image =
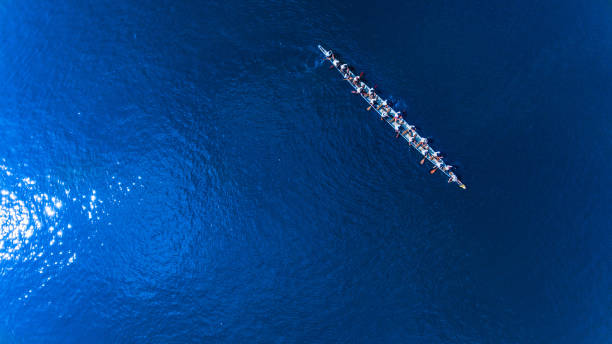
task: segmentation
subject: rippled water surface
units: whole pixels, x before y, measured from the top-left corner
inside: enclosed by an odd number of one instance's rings
[[[612,242],[610,156],[612,149],[612,44],[611,4],[604,2],[436,2],[188,1],[70,1],[4,1],[0,6],[0,277],[0,343],[219,343],[608,343],[612,337]],[[316,44],[331,48],[389,97],[455,166],[469,190],[462,191],[420,165],[418,156],[372,113],[322,60]]]

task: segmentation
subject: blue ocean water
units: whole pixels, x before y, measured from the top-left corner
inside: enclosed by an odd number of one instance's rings
[[[0,4],[0,124],[0,306],[0,343],[273,343],[612,343],[612,235],[611,205],[612,101],[612,5],[608,2],[419,2],[201,1],[6,1]],[[450,161],[469,188],[464,192],[418,163],[418,156],[366,107],[322,60],[317,43],[334,50],[391,98]]]

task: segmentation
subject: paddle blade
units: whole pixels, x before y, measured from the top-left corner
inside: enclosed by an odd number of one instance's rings
[[[420,163],[422,166],[426,158],[424,157],[420,162]]]
[[[430,172],[430,174],[434,174],[436,172],[437,168],[433,168]]]
[[[367,109],[367,111],[370,111],[372,107],[373,106],[369,106]]]

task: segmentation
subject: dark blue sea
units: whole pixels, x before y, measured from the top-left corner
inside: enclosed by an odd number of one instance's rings
[[[94,1],[7,1],[0,2],[0,343],[612,343],[612,4],[607,1],[385,1]],[[332,49],[386,97],[446,156],[468,188],[463,191],[419,163],[420,157],[360,100],[322,58],[316,44]]]

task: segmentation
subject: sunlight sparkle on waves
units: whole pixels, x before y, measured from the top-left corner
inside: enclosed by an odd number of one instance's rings
[[[5,277],[17,267],[32,267],[42,279],[37,288],[29,289],[19,300],[27,300],[33,291],[44,287],[62,269],[76,262],[78,253],[64,248],[67,246],[74,247],[72,240],[81,240],[78,235],[73,234],[74,227],[67,218],[79,212],[87,222],[94,224],[107,214],[103,206],[104,202],[94,188],[80,195],[73,192],[61,180],[53,180],[51,175],[46,175],[46,180],[42,183],[50,190],[58,190],[60,194],[50,195],[43,191],[41,186],[32,178],[21,176],[0,163],[0,171],[6,172],[0,174],[0,276]],[[108,186],[110,203],[119,205],[121,201],[117,196],[123,197],[132,190],[122,186],[122,182],[112,175],[112,181]],[[132,186],[145,187],[142,183],[131,182]],[[86,235],[87,240],[91,240],[91,235]],[[70,240],[66,246],[64,240]],[[139,175],[137,180],[143,179]]]

